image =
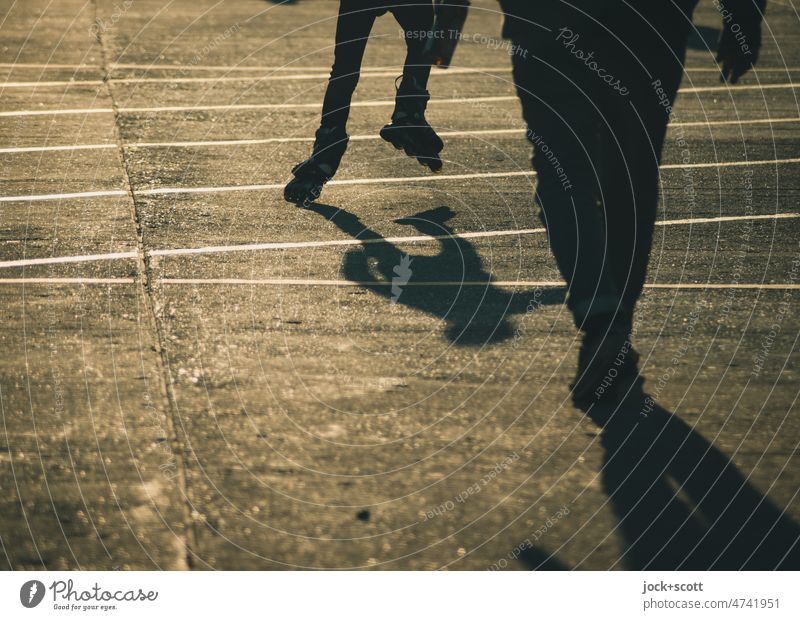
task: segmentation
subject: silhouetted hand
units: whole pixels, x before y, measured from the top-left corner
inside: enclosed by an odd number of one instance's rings
[[[757,60],[761,43],[760,24],[755,24],[746,30],[740,31],[738,39],[726,23],[723,28],[718,44],[716,59],[721,71],[720,81],[736,84],[741,76],[754,66]],[[748,33],[743,37],[742,32]]]

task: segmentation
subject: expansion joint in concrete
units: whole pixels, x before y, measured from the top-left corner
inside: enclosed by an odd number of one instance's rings
[[[102,29],[96,29],[95,34],[101,53],[103,82],[113,110],[114,123],[113,132],[120,159],[125,188],[129,197],[130,215],[135,228],[137,249],[136,266],[137,275],[136,281],[139,286],[154,351],[157,355],[157,364],[164,415],[165,427],[168,431],[173,461],[170,470],[162,472],[173,480],[178,490],[183,531],[180,535],[185,552],[177,565],[190,569],[195,567],[198,562],[202,562],[196,554],[198,536],[192,515],[197,513],[190,495],[187,472],[185,433],[173,384],[168,355],[165,346],[165,330],[158,316],[152,268],[145,246],[142,218],[135,190],[131,181],[131,164],[125,148],[121,128],[121,117],[111,80],[109,52]],[[97,0],[93,0],[95,23],[99,23]]]

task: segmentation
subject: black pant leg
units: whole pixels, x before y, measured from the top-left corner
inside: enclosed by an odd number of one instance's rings
[[[376,17],[377,11],[362,0],[342,0],[337,23],[335,43],[334,61],[324,99],[322,113],[322,126],[345,128],[348,119],[352,97],[358,83],[364,52]]]
[[[407,49],[407,53],[404,64],[403,77],[400,87],[401,90],[426,90],[431,68],[430,63],[426,61],[423,55],[425,40],[424,34],[432,29],[434,15],[432,2],[425,0],[414,0],[410,3],[404,3],[390,9],[404,32]]]
[[[612,274],[603,220],[598,203],[598,133],[603,114],[596,104],[598,89],[583,67],[578,67],[560,45],[538,39],[516,39],[512,43],[528,53],[513,55],[514,77],[528,130],[528,137],[534,148],[533,165],[537,173],[536,201],[541,210],[542,220],[547,229],[550,245],[560,271],[568,286],[567,303],[578,327],[595,316],[616,314],[620,308],[620,295]]]
[[[615,28],[625,45],[614,49],[615,70],[628,85],[630,92],[629,100],[618,106],[610,106],[607,115],[609,123],[602,147],[604,168],[601,188],[614,276],[626,307],[631,315],[645,285],[657,213],[659,191],[659,168],[669,117],[664,101],[673,105],[681,79],[687,39],[691,23],[691,12],[686,12],[669,3],[649,3],[645,1],[633,12],[618,14]]]

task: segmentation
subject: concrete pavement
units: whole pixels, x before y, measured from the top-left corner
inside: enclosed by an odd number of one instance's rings
[[[628,436],[571,407],[568,390],[579,345],[532,198],[534,184],[495,1],[476,1],[456,66],[473,72],[434,72],[429,119],[447,138],[445,172],[436,178],[374,137],[389,117],[402,41],[391,18],[380,18],[368,51],[349,130],[354,137],[337,178],[311,210],[284,204],[279,187],[309,150],[330,60],[336,1],[306,0],[284,6],[255,0],[2,2],[0,191],[0,285],[2,324],[0,475],[0,560],[5,568],[328,569],[727,568],[798,565],[798,356],[800,111],[795,86],[800,80],[800,25],[790,3],[770,5],[760,67],[737,87],[721,87],[702,39],[694,40],[665,150],[661,213],[637,333],[647,390],[656,401],[650,426]],[[711,2],[701,2],[695,21],[707,35],[720,25]],[[404,255],[412,256],[411,277],[394,294],[391,279]],[[414,215],[436,208],[436,226],[421,225]]]

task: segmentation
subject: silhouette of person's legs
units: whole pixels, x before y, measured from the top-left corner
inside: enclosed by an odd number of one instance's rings
[[[665,103],[671,106],[674,102],[682,75],[690,22],[685,13],[660,3],[650,3],[637,7],[636,11],[620,8],[615,31],[619,38],[607,39],[603,52],[609,56],[615,74],[624,82],[629,91],[625,101],[607,100],[604,109],[600,154],[601,178],[600,186],[610,262],[614,280],[622,296],[623,305],[631,317],[645,282],[658,204],[659,167],[669,116]]]
[[[328,85],[323,103],[322,125],[329,126],[345,127],[348,120],[352,96],[358,84],[365,49],[376,17],[389,10],[403,29],[407,48],[402,79],[399,91],[404,93],[426,89],[431,67],[423,56],[425,40],[422,34],[430,30],[433,18],[433,9],[410,0],[381,3],[371,3],[364,0],[342,0],[336,27],[335,56]]]
[[[402,80],[398,92],[404,92],[410,90],[426,90],[431,68],[430,62],[426,61],[423,55],[425,39],[422,33],[428,32],[431,28],[433,20],[433,8],[422,6],[418,3],[407,5],[400,4],[390,9],[405,34],[407,53],[405,60]]]
[[[427,33],[431,30],[433,22],[433,6],[416,0],[405,0],[393,4],[390,10],[402,28],[407,48],[402,80],[397,90],[396,101],[391,124],[385,126],[380,133],[381,138],[435,172],[441,171],[443,163],[439,155],[445,144],[428,123],[425,117],[425,113],[430,96],[427,87],[431,67],[423,54]]]
[[[534,151],[533,164],[537,173],[537,199],[549,236],[551,248],[569,290],[568,304],[578,327],[584,330],[576,378],[572,386],[573,399],[581,406],[613,394],[638,378],[638,356],[630,342],[634,309],[645,282],[657,209],[659,164],[669,115],[681,78],[692,9],[696,0],[683,0],[683,5],[643,1],[609,6],[600,2],[573,11],[577,26],[555,26],[560,21],[542,7],[514,0],[504,0],[503,7],[516,10],[521,19],[509,18],[506,28],[519,52],[514,54],[514,76]],[[612,381],[613,389],[598,389],[610,374],[621,379]],[[548,33],[537,32],[537,20],[546,20]]]
[[[620,294],[609,267],[607,242],[601,212],[598,206],[598,133],[602,118],[591,97],[592,92],[586,84],[586,79],[563,61],[564,52],[553,41],[515,40],[515,44],[529,51],[529,55],[514,55],[514,77],[528,129],[528,138],[534,146],[533,165],[537,173],[536,201],[540,208],[543,222],[548,231],[551,249],[569,290],[567,303],[579,328],[593,316],[614,314],[620,306]]]
[[[379,12],[363,0],[342,0],[336,28],[334,60],[323,103],[322,116],[322,125],[345,128],[349,115],[352,96],[358,83],[364,53],[375,20]]]
[[[324,97],[320,126],[317,131],[311,157],[293,168],[294,177],[284,189],[284,198],[289,202],[305,206],[319,197],[324,186],[336,173],[346,150],[349,138],[346,131],[353,95],[358,83],[364,54],[375,19],[390,10],[404,29],[407,50],[402,82],[397,94],[392,124],[382,128],[381,137],[435,171],[441,170],[442,162],[439,156],[444,144],[425,120],[424,113],[429,97],[426,88],[431,66],[423,59],[424,33],[431,29],[433,17],[432,4],[418,0],[397,0],[385,3],[378,3],[367,0],[341,0],[336,28],[334,61]]]
[[[645,281],[658,203],[658,164],[645,130],[639,126],[624,131],[614,131],[614,135],[603,139],[601,183],[601,196],[611,272],[622,298],[622,304],[628,316],[632,317],[636,302],[641,294]],[[638,153],[638,157],[625,157],[633,153]],[[620,121],[630,123],[633,119],[627,118]],[[618,129],[621,125],[615,123],[614,128]]]

